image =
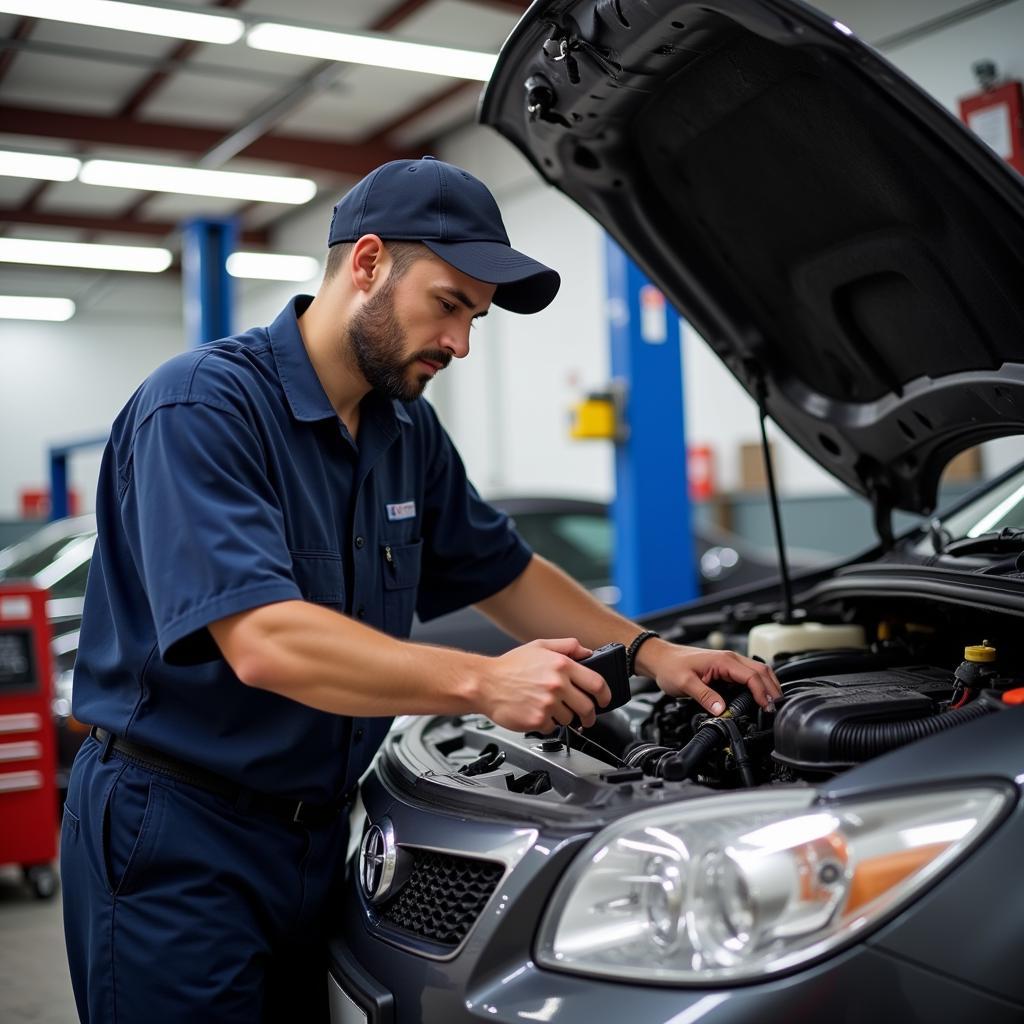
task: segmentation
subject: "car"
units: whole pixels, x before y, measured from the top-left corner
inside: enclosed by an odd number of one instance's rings
[[[778,0],[536,0],[502,48],[479,115],[518,148],[546,180],[596,218],[692,324],[776,425],[842,483],[872,502],[879,544],[856,558],[663,611],[640,621],[675,643],[738,650],[772,663],[784,694],[770,709],[758,708],[747,691],[720,684],[729,714],[710,718],[693,700],[666,697],[649,680],[633,679],[631,699],[586,730],[522,736],[475,715],[402,719],[361,785],[365,815],[333,917],[327,977],[334,1022],[631,1022],[1022,1021],[1024,920],[1017,882],[1024,821],[1024,461],[937,516],[936,498],[942,467],[967,446],[1024,433],[1024,182],[965,128],[841,24],[801,3]],[[924,516],[926,525],[898,535],[891,525],[896,510]]]

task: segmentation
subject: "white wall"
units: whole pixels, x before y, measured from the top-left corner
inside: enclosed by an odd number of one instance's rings
[[[0,340],[0,437],[3,441],[0,462],[0,519],[18,516],[18,491],[23,487],[49,487],[47,450],[51,445],[107,433],[114,417],[141,380],[159,363],[183,348],[180,315],[151,313],[144,321],[141,310],[134,324],[117,315],[106,315],[102,310],[62,324],[6,322]],[[69,480],[82,494],[83,510],[93,509],[100,450],[95,449],[73,456],[69,463]],[[177,288],[167,283],[168,297],[173,299]]]

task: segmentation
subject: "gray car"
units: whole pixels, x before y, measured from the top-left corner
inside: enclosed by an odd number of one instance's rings
[[[897,71],[832,20],[789,0],[539,0],[505,44],[480,112],[553,184],[595,216],[667,294],[782,430],[852,490],[872,500],[880,543],[859,560],[799,575],[787,593],[763,584],[659,614],[647,623],[678,643],[738,649],[772,662],[785,694],[772,711],[759,710],[744,691],[722,687],[730,711],[719,720],[634,678],[632,700],[584,732],[515,735],[480,717],[427,717],[400,723],[362,787],[366,820],[335,915],[328,979],[335,1021],[642,1022],[732,1024],[760,1021],[1019,1021],[1024,1019],[1024,892],[1018,879],[1024,824],[1024,463],[911,534],[893,537],[895,510],[933,517],[940,471],[957,452],[987,439],[1024,433],[1024,194],[1021,180]]]

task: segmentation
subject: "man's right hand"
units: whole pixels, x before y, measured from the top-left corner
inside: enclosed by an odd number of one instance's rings
[[[569,725],[577,715],[584,727],[592,726],[596,718],[595,700],[603,707],[611,700],[610,690],[600,674],[580,664],[579,660],[590,656],[593,652],[573,638],[535,640],[489,661],[480,691],[481,711],[496,724],[517,732],[550,731],[560,725]]]

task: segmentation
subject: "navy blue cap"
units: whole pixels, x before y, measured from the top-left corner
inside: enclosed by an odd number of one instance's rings
[[[417,160],[397,160],[381,165],[355,185],[335,206],[327,246],[354,241],[367,234],[375,234],[385,240],[419,241],[447,263],[477,280],[497,285],[493,300],[496,305],[517,313],[532,313],[543,309],[554,299],[561,282],[557,272],[511,247],[496,202],[487,187],[473,175],[458,167],[427,156]]]

